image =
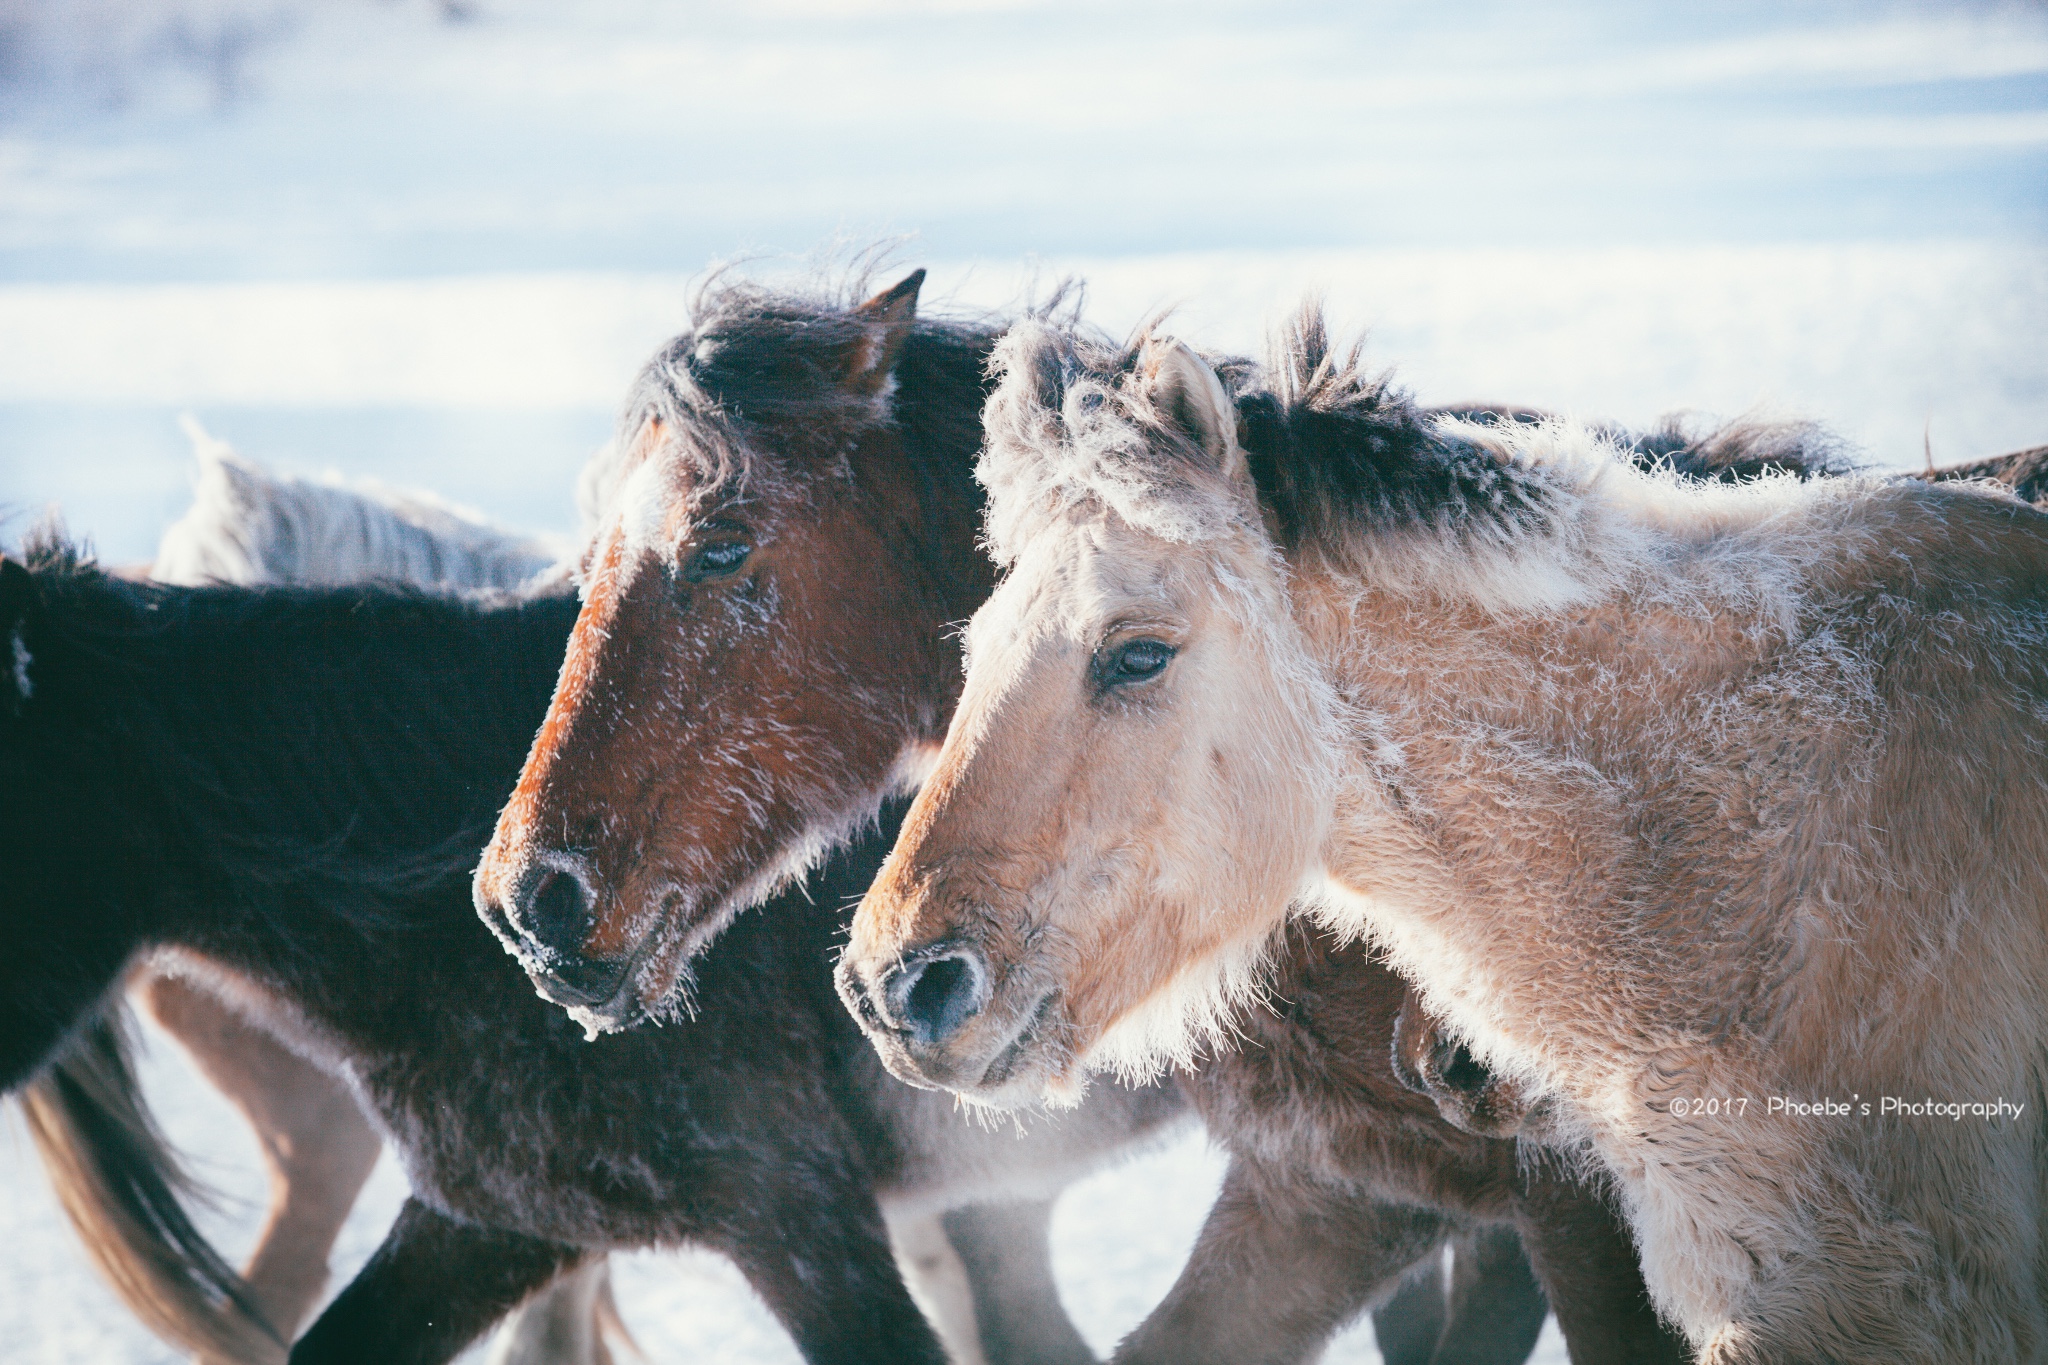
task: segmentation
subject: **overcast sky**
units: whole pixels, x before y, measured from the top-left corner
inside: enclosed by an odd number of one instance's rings
[[[2048,6],[1860,3],[1319,3],[1243,6],[1189,0],[692,4],[636,0],[470,0],[464,23],[421,0],[0,0],[9,84],[0,131],[0,273],[17,280],[295,278],[547,269],[684,271],[743,247],[805,250],[827,235],[913,231],[935,257],[1281,248],[2014,237],[2048,231]]]

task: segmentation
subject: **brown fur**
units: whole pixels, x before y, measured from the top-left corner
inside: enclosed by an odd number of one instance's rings
[[[2001,484],[2022,500],[2040,507],[2048,494],[2048,444],[1984,459],[1914,473],[1912,477],[1938,482],[1985,480]]]
[[[1690,1355],[1651,1309],[1628,1234],[1600,1194],[1557,1167],[1519,1165],[1515,1144],[1459,1134],[1396,1079],[1386,1047],[1403,984],[1359,943],[1340,948],[1306,925],[1295,925],[1278,951],[1270,1006],[1243,1012],[1233,1046],[1215,1050],[1184,1080],[1213,1137],[1233,1154],[1225,1188],[1176,1287],[1117,1353],[1119,1362],[1312,1360],[1330,1334],[1367,1304],[1385,1299],[1414,1267],[1438,1256],[1447,1239],[1519,1233],[1577,1362],[1678,1362]],[[1432,1342],[1420,1360],[1519,1362],[1528,1355],[1544,1317],[1544,1295],[1531,1287],[1515,1308],[1512,1272],[1495,1270],[1488,1304],[1468,1304],[1453,1320],[1454,1337]]]
[[[1429,1097],[1447,1121],[1464,1131],[1481,1135],[1546,1140],[1554,1118],[1545,1102],[1511,1078],[1485,1068],[1472,1056],[1469,1046],[1424,1005],[1412,988],[1404,999],[1396,1024],[1395,1071],[1405,1086]],[[1914,473],[1906,477],[1933,482],[1993,481],[2039,508],[2048,497],[2048,445]],[[1523,420],[1542,420],[1539,413]]]
[[[614,496],[583,574],[584,601],[549,714],[477,873],[477,903],[542,986],[599,1029],[677,1011],[687,1001],[688,961],[735,914],[866,819],[902,775],[906,753],[937,742],[958,678],[947,629],[987,593],[989,568],[951,528],[972,526],[977,499],[969,478],[988,332],[914,319],[918,274],[862,305],[789,321],[742,290],[650,367],[608,487],[639,480],[660,505],[651,515]],[[544,883],[573,875],[585,901],[580,925],[538,934],[528,907]],[[691,559],[707,544],[742,537],[752,549],[742,572],[718,581],[689,582]],[[610,996],[564,987],[565,972],[621,977]]]

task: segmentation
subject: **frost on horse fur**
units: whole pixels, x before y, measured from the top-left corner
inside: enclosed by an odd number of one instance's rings
[[[971,477],[991,329],[916,316],[921,271],[863,302],[716,281],[697,301],[695,326],[663,348],[638,379],[612,450],[587,470],[581,493],[592,534],[579,574],[583,603],[551,708],[476,876],[478,910],[543,991],[594,1032],[691,1009],[691,964],[745,907],[758,903],[874,820],[885,797],[918,778],[941,733],[959,675],[949,628],[983,598],[992,574],[971,543],[979,499]]]
[[[1560,1129],[1616,1177],[1657,1299],[1712,1362],[2048,1358],[2042,1099],[2048,1039],[2048,798],[2048,521],[1995,489],[1854,477],[1699,485],[1635,466],[1598,432],[1555,422],[1484,427],[1432,418],[1328,344],[1312,312],[1294,324],[1266,381],[1236,395],[1187,347],[1157,339],[1119,351],[1046,328],[1017,329],[997,351],[1003,380],[988,409],[989,541],[1009,575],[969,628],[969,677],[937,768],[856,923],[849,961],[960,962],[930,992],[891,1064],[994,1103],[1073,1091],[1090,1065],[1142,1072],[1178,1058],[1258,980],[1258,958],[1291,905],[1342,934],[1372,936],[1486,1064],[1548,1102]],[[2022,1103],[2017,1121],[1786,1117],[1766,1101],[1887,1096]],[[1672,1101],[1747,1096],[1744,1113],[1697,1117]]]

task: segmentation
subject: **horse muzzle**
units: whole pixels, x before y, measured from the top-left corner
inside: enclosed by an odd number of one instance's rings
[[[861,963],[850,954],[842,959],[834,976],[839,994],[893,1075],[915,1087],[948,1089],[992,1105],[1011,1107],[1037,1098],[1035,1055],[1060,1000],[1056,990],[1022,991],[996,988],[994,968],[979,948],[958,938],[932,943],[881,964]]]
[[[497,879],[497,889],[480,869],[473,891],[479,915],[524,967],[540,995],[573,1011],[581,1021],[606,1030],[624,1027],[635,1021],[641,1010],[632,988],[644,947],[622,957],[588,955],[585,946],[595,925],[595,902],[588,865],[574,855],[550,851],[509,879]]]

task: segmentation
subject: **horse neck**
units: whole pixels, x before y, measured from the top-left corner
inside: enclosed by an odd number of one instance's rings
[[[109,869],[149,870],[109,887],[139,938],[162,941],[227,925],[248,927],[252,907],[277,894],[328,897],[339,907],[398,896],[444,863],[472,860],[544,707],[575,606],[568,599],[488,609],[379,589],[309,590],[177,589],[120,584],[92,574],[55,584],[33,645],[35,694],[20,723],[36,727],[42,779],[69,793],[76,820],[94,819]]]
[[[1714,760],[1727,736],[1714,708],[1782,637],[1762,628],[1767,612],[1705,610],[1656,581],[1569,609],[1509,613],[1374,590],[1350,575],[1303,573],[1295,582],[1296,609],[1317,660],[1356,707],[1364,733],[1345,737],[1346,782],[1324,863],[1341,888],[1400,909],[1395,915],[1340,896],[1334,915],[1378,932],[1396,967],[1418,980],[1436,980],[1467,1000],[1513,1001],[1525,1018],[1563,999],[1617,999],[1641,932],[1627,908],[1652,895],[1665,907],[1689,906],[1712,891],[1708,881],[1671,872],[1660,860],[1668,850],[1642,835],[1687,818],[1687,792],[1672,779]],[[1457,1019],[1462,1031],[1485,1038],[1498,1021],[1472,1012]]]
[[[926,530],[925,558],[940,587],[944,622],[957,621],[973,613],[994,589],[993,567],[976,543],[984,518],[986,492],[973,475],[983,436],[980,417],[988,389],[985,367],[996,336],[978,333],[971,339],[913,334],[898,365],[894,409],[901,447],[910,469]]]

